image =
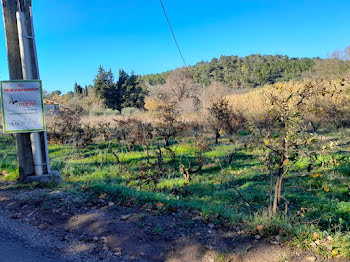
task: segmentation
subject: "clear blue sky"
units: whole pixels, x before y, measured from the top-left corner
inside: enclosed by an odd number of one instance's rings
[[[34,19],[37,41],[40,70],[45,89],[49,91],[59,89],[65,92],[72,90],[75,81],[83,85],[92,83],[99,65],[109,68],[117,75],[120,67],[130,73],[132,69],[137,74],[158,73],[178,67],[183,65],[172,39],[158,0],[34,0]],[[344,48],[350,44],[349,21],[350,0],[179,0],[164,0],[165,6],[187,63],[191,64],[223,55],[236,55],[245,56],[253,53],[268,54],[283,54],[293,57],[324,57],[335,49]],[[6,53],[3,26],[1,22],[0,35],[0,79],[6,80],[8,76]]]

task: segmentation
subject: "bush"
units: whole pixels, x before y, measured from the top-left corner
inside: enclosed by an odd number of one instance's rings
[[[209,124],[212,128],[215,134],[217,144],[220,137],[223,130],[231,137],[237,134],[238,131],[243,129],[247,121],[244,115],[239,111],[234,110],[230,106],[228,102],[225,98],[220,98],[212,104],[212,105],[209,109],[210,117],[208,118]]]
[[[116,126],[112,135],[117,139],[125,142],[132,145],[144,145],[148,144],[148,140],[152,138],[153,136],[152,131],[153,133],[153,128],[151,124],[149,123],[143,123],[142,121],[132,118],[127,118],[123,119],[114,119]]]
[[[183,122],[179,121],[179,115],[175,107],[177,105],[174,103],[169,103],[158,107],[157,113],[157,117],[158,117],[160,121],[156,124],[155,128],[157,136],[164,138],[165,146],[170,146],[169,141],[172,136],[175,140],[175,137],[184,131],[185,126]]]
[[[147,98],[145,101],[145,109],[148,111],[157,111],[160,106],[164,106],[166,103],[160,99],[156,98],[152,99],[153,98]]]
[[[109,109],[100,109],[98,110],[91,110],[89,113],[90,116],[109,116],[118,115],[121,113],[117,110]]]
[[[89,125],[83,125],[81,122],[81,118],[84,113],[83,108],[77,106],[73,108],[68,108],[56,115],[47,119],[47,133],[49,142],[54,143],[63,144],[68,143],[73,144],[78,147],[83,147],[91,143],[94,137],[96,132],[94,128]]]
[[[133,107],[125,107],[127,108],[123,108],[121,111],[121,114],[127,116],[139,114],[141,112],[140,109]]]

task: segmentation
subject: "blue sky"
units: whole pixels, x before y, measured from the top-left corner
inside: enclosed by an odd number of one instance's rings
[[[92,84],[99,65],[109,68],[117,75],[120,67],[130,73],[132,69],[137,74],[156,73],[166,71],[183,65],[175,46],[158,0],[34,0],[34,19],[41,76],[46,90],[51,91],[59,89],[65,92],[72,90],[75,81],[83,85]],[[345,47],[350,44],[349,21],[350,0],[177,0],[163,0],[171,22],[187,63],[191,64],[223,55],[236,55],[245,56],[253,53],[268,54],[281,54],[293,57],[324,57],[333,50]],[[8,74],[3,26],[1,22],[0,33],[0,79],[7,80]]]

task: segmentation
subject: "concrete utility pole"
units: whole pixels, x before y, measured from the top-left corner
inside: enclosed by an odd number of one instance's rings
[[[26,18],[25,14],[21,9],[20,2],[19,4],[19,11],[16,12],[17,23],[19,40],[20,53],[22,65],[22,72],[24,80],[34,80],[32,65],[31,48],[29,39],[32,39],[32,41],[35,41],[34,35],[28,35]],[[33,156],[34,168],[36,176],[40,176],[44,174],[43,166],[43,160],[41,144],[40,137],[40,133],[36,132],[30,135]],[[37,59],[35,59],[37,55],[34,49],[34,57],[35,61],[36,65]],[[37,67],[37,74],[38,78],[35,80],[39,80],[39,71]],[[32,44],[35,46],[35,43]]]
[[[32,4],[32,0],[1,0],[2,4],[6,41],[10,80],[40,80],[33,23]],[[29,183],[32,182],[58,182],[60,179],[59,173],[50,171],[46,132],[28,134],[24,133],[16,135],[17,151],[19,166],[20,181]]]

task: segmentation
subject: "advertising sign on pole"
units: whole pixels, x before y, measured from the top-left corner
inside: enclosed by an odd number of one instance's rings
[[[42,88],[42,84],[40,80],[30,80],[26,81],[1,81],[1,105],[2,111],[3,133],[15,133],[38,132],[46,130],[45,126],[44,109]]]

